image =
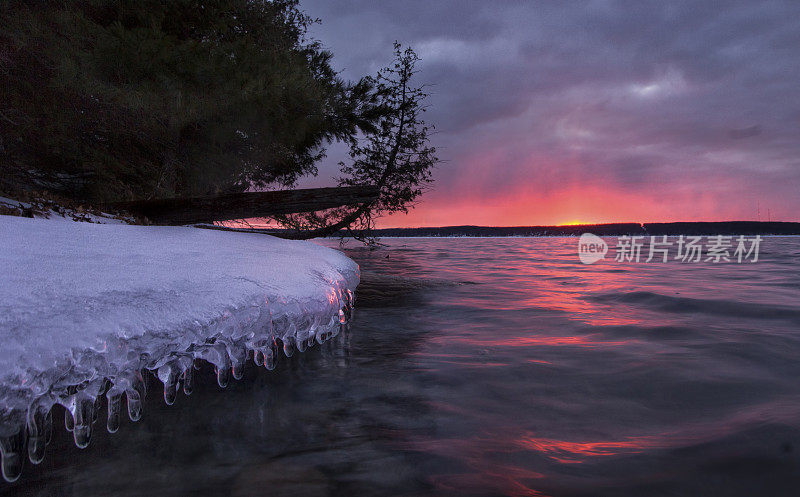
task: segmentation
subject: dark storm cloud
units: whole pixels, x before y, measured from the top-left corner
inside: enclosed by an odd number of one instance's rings
[[[305,10],[324,21],[312,33],[334,52],[336,64],[350,79],[369,74],[388,62],[394,39],[414,47],[423,57],[421,80],[432,85],[430,118],[440,133],[434,138],[448,162],[438,170],[436,199],[464,190],[466,178],[474,178],[469,191],[487,197],[526,187],[529,192],[556,190],[563,185],[602,184],[621,189],[650,189],[654,195],[669,188],[691,193],[718,192],[721,217],[740,213],[725,203],[735,194],[738,208],[752,200],[778,198],[782,201],[772,209],[792,219],[800,206],[800,60],[800,1],[769,2],[521,1],[434,0],[401,2],[305,0]]]

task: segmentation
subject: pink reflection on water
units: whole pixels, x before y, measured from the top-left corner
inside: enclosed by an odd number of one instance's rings
[[[729,311],[748,303],[796,305],[796,280],[783,278],[786,269],[761,266],[614,263],[609,260],[588,267],[577,261],[576,240],[524,240],[416,241],[387,261],[404,258],[406,272],[395,271],[399,276],[437,282],[420,288],[420,301],[436,304],[427,318],[437,322],[408,353],[416,373],[429,372],[427,411],[433,424],[403,432],[393,439],[403,448],[439,456],[432,461],[446,460],[439,474],[435,463],[426,477],[444,494],[540,496],[570,485],[618,484],[631,460],[647,459],[658,462],[675,458],[675,449],[721,446],[747,447],[738,436],[766,424],[796,426],[800,415],[800,397],[772,398],[770,391],[758,396],[757,384],[780,385],[770,377],[774,371],[756,359],[761,350],[754,337],[788,344],[796,325],[767,320],[758,334]],[[649,408],[650,395],[646,382],[652,380],[654,390],[664,385],[675,403],[664,412]],[[741,398],[719,407],[712,392],[705,401],[696,394],[720,384],[723,401],[732,401],[736,382],[742,382]],[[687,395],[680,393],[682,383],[687,385]],[[388,264],[379,256],[375,264]]]
[[[520,307],[534,307],[563,312],[568,319],[585,323],[594,326],[617,326],[642,324],[648,317],[635,309],[621,309],[617,306],[613,308],[607,305],[594,302],[586,299],[586,295],[623,290],[625,285],[624,277],[619,273],[612,273],[596,271],[587,274],[578,270],[582,268],[573,267],[563,268],[559,265],[544,265],[539,265],[535,283],[528,283],[529,289],[525,298],[520,301]]]
[[[524,464],[509,461],[526,461],[523,456],[527,453],[538,454],[557,464],[572,465],[595,462],[599,459],[626,456],[648,452],[694,446],[723,438],[763,423],[790,423],[800,415],[800,398],[789,397],[747,408],[723,418],[696,422],[676,430],[656,431],[649,434],[622,436],[616,439],[610,433],[606,439],[585,439],[580,441],[543,437],[529,431],[521,432],[508,428],[487,429],[469,438],[436,438],[413,437],[400,444],[407,449],[426,452],[457,460],[471,470],[467,472],[449,473],[431,476],[430,480],[439,490],[466,495],[482,495],[493,493],[515,496],[546,496],[545,492],[536,487],[547,487],[554,475],[547,466],[532,465],[529,459]],[[431,403],[432,408],[465,417],[475,413],[444,403]]]
[[[497,464],[482,467],[484,471],[464,474],[459,473],[438,475],[431,478],[431,482],[441,491],[449,493],[470,494],[470,489],[474,489],[473,495],[483,494],[487,488],[496,492],[513,497],[547,497],[547,495],[529,486],[526,480],[544,479],[544,475],[521,468],[509,465]]]
[[[509,452],[508,445],[497,445],[496,440],[479,438],[462,440],[456,439],[418,440],[408,443],[408,448],[437,454],[457,459],[469,468],[470,472],[440,474],[432,476],[429,480],[440,490],[450,494],[473,495],[500,494],[515,497],[546,497],[545,493],[534,488],[536,481],[545,478],[544,474],[518,466],[493,460],[487,457],[487,452]]]
[[[432,344],[443,340],[449,343],[459,343],[476,346],[485,347],[516,347],[539,346],[569,346],[590,347],[613,346],[623,346],[638,343],[640,341],[634,339],[626,340],[598,340],[594,338],[597,335],[571,336],[546,336],[535,335],[531,336],[518,336],[503,338],[504,337],[480,339],[469,337],[450,337],[442,338],[438,337],[431,340]]]
[[[579,464],[584,462],[586,458],[591,457],[611,456],[641,452],[647,449],[662,447],[666,446],[666,441],[651,437],[640,437],[619,441],[602,441],[574,442],[542,438],[526,435],[515,441],[517,445],[523,448],[540,452],[558,462],[566,464]]]

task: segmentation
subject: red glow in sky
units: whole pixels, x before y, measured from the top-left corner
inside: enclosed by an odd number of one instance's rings
[[[489,196],[472,196],[465,194],[438,194],[434,192],[423,198],[419,205],[407,214],[397,214],[379,220],[378,227],[405,227],[462,225],[507,226],[583,224],[625,222],[719,221],[736,220],[755,220],[759,214],[757,202],[741,201],[722,204],[710,195],[688,189],[659,194],[649,191],[603,188],[591,186],[572,186],[551,192],[537,193],[522,188],[517,191]],[[778,220],[782,211],[778,209],[770,213],[772,220]],[[767,220],[766,210],[761,220]]]
[[[759,220],[797,221],[800,210],[800,113],[797,108],[800,59],[797,55],[797,2],[774,2],[767,7],[745,2],[722,9],[703,2],[688,2],[679,8],[662,3],[650,7],[558,2],[544,6],[531,2],[486,2],[471,0],[414,3],[414,9],[383,2],[337,2],[305,0],[309,13],[326,21],[313,28],[313,34],[331,48],[344,77],[355,80],[386,64],[394,39],[415,48],[421,57],[417,82],[431,90],[425,119],[437,128],[431,140],[443,162],[434,173],[434,190],[426,193],[409,215],[397,214],[378,221],[378,228],[461,225],[513,226],[582,223]],[[321,167],[318,186],[329,186],[346,154],[333,152]]]

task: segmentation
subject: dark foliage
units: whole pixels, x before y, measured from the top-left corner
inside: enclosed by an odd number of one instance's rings
[[[98,0],[68,1],[4,0],[0,5],[0,189],[21,185],[61,192],[74,198],[104,201],[233,192],[276,185],[292,185],[301,176],[316,173],[315,162],[324,155],[324,145],[334,139],[354,143],[358,132],[377,133],[374,123],[381,113],[372,79],[351,83],[340,80],[329,65],[331,54],[304,37],[312,20],[299,10],[297,0],[211,0]]]

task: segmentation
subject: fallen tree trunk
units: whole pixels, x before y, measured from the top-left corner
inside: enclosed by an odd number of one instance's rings
[[[112,203],[105,206],[116,210],[123,210],[133,214],[146,217],[154,224],[177,225],[203,223],[295,213],[310,212],[350,205],[356,205],[375,200],[379,192],[378,186],[359,186],[236,193],[207,197],[155,199]]]

